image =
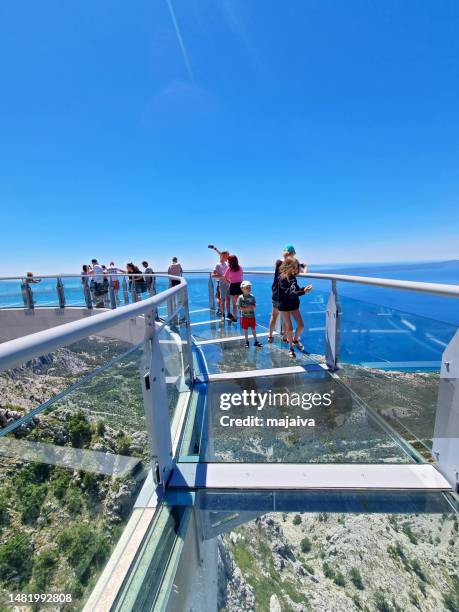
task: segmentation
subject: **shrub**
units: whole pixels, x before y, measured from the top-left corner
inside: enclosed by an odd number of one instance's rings
[[[361,575],[358,569],[359,568],[353,567],[350,571],[350,579],[351,581],[358,590],[362,590],[365,588],[364,587]]]
[[[384,593],[380,590],[379,590],[375,592],[374,597],[374,601],[376,609],[379,612],[391,612],[391,607],[390,605],[385,598],[385,597]]]
[[[63,468],[56,467],[54,471],[52,480],[51,481],[51,489],[53,493],[58,499],[62,499],[64,497],[72,479],[72,475],[70,471]]]
[[[300,545],[302,553],[304,553],[305,554],[310,552],[312,547],[312,546],[311,542],[308,537],[306,537],[302,539]]]
[[[49,548],[43,550],[40,554],[36,556],[33,571],[33,575],[34,585],[38,592],[44,592],[48,585],[52,574],[54,571],[58,561],[59,556],[56,550]]]
[[[455,591],[451,591],[443,595],[443,602],[446,609],[451,612],[459,612],[459,599],[458,595]]]
[[[87,580],[90,570],[93,565],[100,566],[108,554],[109,550],[109,544],[100,532],[94,532],[94,529],[89,525],[82,523],[72,525],[62,531],[58,538],[58,545],[60,549],[66,557],[70,565],[74,568],[77,575],[85,581]]]
[[[84,499],[80,491],[74,487],[70,487],[67,491],[65,498],[65,504],[70,514],[75,515],[81,512],[84,506]]]
[[[101,437],[103,437],[105,435],[106,429],[104,421],[100,420],[99,420],[96,425],[96,433]]]
[[[82,484],[85,490],[91,493],[97,493],[99,488],[97,475],[89,472],[84,472],[82,479]]]
[[[47,486],[44,484],[30,484],[23,487],[18,493],[20,501],[19,507],[20,509],[22,522],[25,524],[31,524],[35,522],[39,515],[47,493]]]
[[[7,500],[7,496],[6,492],[2,490],[0,493],[0,533],[3,526],[9,525],[10,520],[10,516],[8,510]]]
[[[16,587],[24,585],[29,581],[32,571],[33,564],[31,540],[29,535],[24,533],[17,533],[0,546],[0,575],[4,584]]]
[[[79,448],[87,447],[91,440],[92,435],[91,426],[82,410],[80,410],[70,416],[68,427],[71,441],[73,446]]]
[[[412,544],[416,545],[418,542],[417,538],[413,532],[410,525],[406,522],[403,526],[403,532],[409,539]]]
[[[302,520],[300,515],[298,514],[296,514],[293,519],[293,524],[297,526],[301,524]]]
[[[115,450],[117,454],[125,455],[129,455],[131,442],[130,438],[123,432],[119,432],[117,435],[115,445]]]
[[[323,572],[325,577],[330,579],[334,579],[335,577],[335,572],[331,566],[326,562],[324,562],[322,566]]]
[[[346,583],[344,575],[339,571],[337,571],[333,579],[335,584],[338,586],[344,587]]]
[[[410,591],[409,593],[409,597],[410,601],[415,607],[420,609],[420,603],[417,595],[414,591]]]
[[[428,582],[428,579],[425,573],[422,569],[418,560],[413,558],[410,562],[411,567],[417,576],[424,582]]]

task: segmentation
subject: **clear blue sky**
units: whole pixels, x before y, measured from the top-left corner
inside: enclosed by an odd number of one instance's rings
[[[105,262],[114,257],[119,264],[146,257],[159,269],[175,254],[188,267],[208,266],[214,259],[206,247],[209,240],[240,255],[241,263],[270,264],[287,241],[293,243],[309,263],[459,258],[459,2],[455,0],[346,0],[170,0],[178,30],[166,0],[117,1],[3,0],[0,5],[0,133],[1,273],[74,271],[94,256]]]

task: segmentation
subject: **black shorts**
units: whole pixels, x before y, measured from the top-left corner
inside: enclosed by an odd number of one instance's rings
[[[242,293],[241,286],[241,282],[237,282],[235,283],[231,283],[229,289],[229,294],[232,296],[237,295],[241,295]]]

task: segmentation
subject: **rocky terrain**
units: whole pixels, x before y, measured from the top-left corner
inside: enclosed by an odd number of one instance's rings
[[[218,608],[220,612],[250,611],[283,612],[291,611],[342,612],[362,610],[370,612],[434,612],[459,610],[459,585],[458,520],[455,515],[363,515],[314,513],[288,514],[271,513],[250,522],[220,537],[218,541],[219,573],[219,597]]]
[[[146,433],[139,381],[138,357],[134,352],[37,414],[30,420],[0,440],[1,469],[0,474],[0,611],[12,610],[5,603],[7,594],[12,592],[33,593],[72,593],[73,602],[58,609],[80,610],[118,539],[145,477],[148,458]],[[100,342],[92,340],[41,358],[0,375],[0,428],[14,423],[31,410],[102,364],[125,351],[126,347],[117,342]],[[105,473],[97,462],[101,458],[115,455],[138,458],[132,461],[133,469],[121,475]],[[96,451],[94,466],[85,471],[81,470],[73,449],[80,453]],[[43,452],[50,452],[53,459],[48,462],[35,461],[20,455],[21,444],[27,445],[28,453],[35,448],[37,460]],[[39,606],[21,606],[22,611],[46,609]]]

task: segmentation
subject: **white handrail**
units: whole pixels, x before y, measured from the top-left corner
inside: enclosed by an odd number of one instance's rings
[[[173,295],[188,285],[184,278],[165,274],[169,279],[178,280],[179,284],[168,289],[147,299],[112,310],[81,320],[71,322],[12,340],[0,344],[0,371],[11,368],[37,357],[52,352],[58,348],[78,341],[90,335],[104,330],[123,321],[152,311]]]
[[[317,273],[299,273],[299,277],[320,279],[333,281],[346,282],[393,288],[404,290],[422,292],[451,297],[459,297],[459,285],[433,283],[413,281],[409,281],[372,277],[367,277],[346,275]],[[274,272],[260,271],[244,270],[244,274],[251,275],[268,275],[272,276]]]
[[[373,277],[347,275],[323,273],[302,273],[297,276],[301,277],[333,281],[354,283],[375,286],[427,293],[449,297],[459,297],[459,285],[410,281]],[[61,274],[57,275],[35,275],[34,279],[63,278],[81,278],[81,274]],[[249,275],[254,275],[273,276],[274,271],[244,270],[244,274]],[[183,274],[210,274],[211,270],[185,270]],[[13,280],[25,280],[27,276],[17,276],[13,277],[0,277],[0,281]],[[142,274],[142,276],[168,276],[166,272],[158,272],[153,274]],[[120,277],[132,275],[133,273],[125,274],[120,273],[116,274],[105,274],[105,276],[118,276]],[[89,279],[93,277],[88,275]]]

